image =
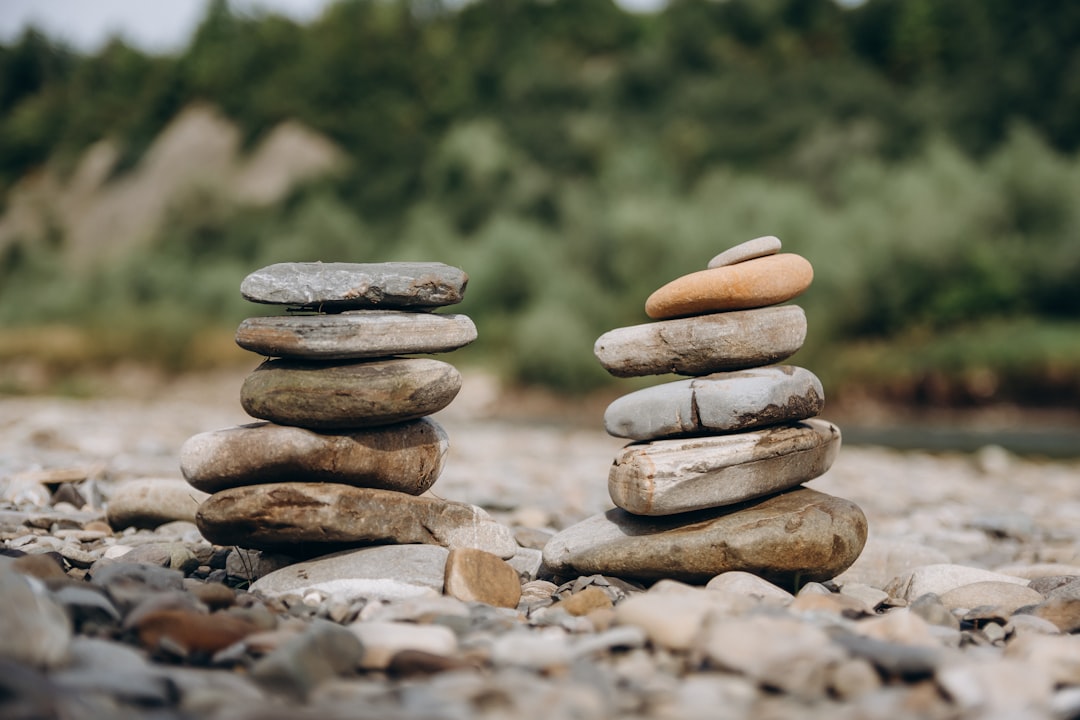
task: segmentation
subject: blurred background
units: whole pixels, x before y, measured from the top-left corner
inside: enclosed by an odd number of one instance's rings
[[[592,356],[593,341],[609,328],[645,322],[644,300],[654,289],[741,241],[769,233],[813,263],[817,277],[799,300],[810,320],[807,346],[791,360],[819,374],[833,410],[866,419],[917,411],[1009,408],[1009,417],[1075,418],[1080,386],[1080,4],[1055,0],[755,0],[640,2],[601,0],[295,0],[291,2],[9,2],[0,15],[0,393],[93,393],[93,373],[138,365],[165,374],[254,365],[231,339],[241,318],[276,311],[243,302],[237,288],[247,272],[277,261],[432,260],[462,267],[472,278],[461,310],[474,318],[481,339],[453,359],[514,387],[540,387],[572,397],[626,391],[634,382],[609,378]]]

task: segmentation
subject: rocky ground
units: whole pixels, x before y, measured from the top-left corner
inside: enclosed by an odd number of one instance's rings
[[[242,373],[142,385],[137,372],[122,379],[129,392],[82,400],[32,397],[0,399],[0,647],[0,716],[13,718],[180,717],[320,718],[745,717],[899,718],[1080,717],[1080,638],[1069,634],[1080,627],[1080,460],[1042,461],[987,447],[971,454],[932,454],[847,446],[830,472],[809,486],[859,503],[869,519],[870,540],[857,565],[831,583],[806,585],[795,593],[731,572],[698,589],[665,580],[648,589],[610,577],[537,578],[526,551],[518,565],[523,593],[516,609],[464,602],[432,591],[394,600],[343,599],[331,593],[269,596],[246,588],[276,560],[212,546],[184,519],[144,530],[135,487],[165,487],[179,477],[178,448],[192,434],[248,421],[237,402]],[[608,507],[606,471],[621,442],[601,432],[601,408],[583,405],[561,415],[535,399],[507,398],[480,376],[470,378],[455,404],[437,416],[452,440],[446,471],[432,490],[441,497],[475,503],[512,528],[520,545],[537,550],[551,533]],[[182,497],[168,502],[179,518],[192,511]]]

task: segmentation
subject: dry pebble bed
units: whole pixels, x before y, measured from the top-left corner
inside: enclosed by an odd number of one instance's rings
[[[1080,718],[1080,608],[1080,461],[1048,462],[1017,457],[992,446],[966,456],[846,446],[829,472],[808,486],[856,501],[868,518],[870,538],[856,565],[831,581],[784,589],[744,573],[723,573],[701,587],[663,580],[648,587],[607,576],[553,577],[539,566],[539,550],[554,533],[612,506],[602,480],[623,441],[603,434],[599,418],[581,418],[581,428],[507,421],[498,414],[500,396],[483,377],[468,377],[455,405],[436,416],[452,440],[437,495],[478,505],[512,530],[519,547],[510,578],[481,551],[421,546],[378,547],[389,565],[360,592],[310,589],[318,565],[208,543],[192,522],[200,495],[179,476],[178,448],[192,434],[248,421],[235,400],[236,376],[187,379],[158,389],[151,399],[0,398],[0,716],[7,718],[671,718]],[[289,570],[309,583],[300,594],[270,580]],[[408,580],[409,592],[386,584],[389,579]]]

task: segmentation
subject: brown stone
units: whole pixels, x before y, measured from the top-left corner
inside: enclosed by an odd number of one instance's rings
[[[439,476],[449,444],[445,431],[432,418],[423,419],[365,430],[322,432],[264,422],[198,434],[188,439],[181,448],[180,463],[182,472],[192,486],[209,493],[243,485],[292,481],[341,483],[361,487],[371,487],[418,495],[429,489]]]
[[[600,574],[645,580],[666,578],[702,583],[723,572],[740,570],[757,574],[787,589],[798,583],[824,580],[839,574],[855,560],[864,545],[867,531],[866,519],[860,508],[852,502],[802,487],[773,496],[728,507],[661,517],[641,517],[616,509],[590,518],[560,532],[544,548],[544,560],[551,572],[562,576]]]
[[[518,573],[507,563],[493,554],[478,549],[455,549],[450,551],[446,564],[444,586],[446,594],[464,602],[480,602],[497,607],[516,608],[521,596],[521,588]]]
[[[797,296],[808,288],[813,278],[813,268],[806,259],[791,253],[780,253],[693,273],[676,279],[656,291],[647,299],[645,309],[648,316],[655,319],[675,318],[719,312],[763,307],[784,302]]]
[[[280,424],[318,429],[346,429],[386,425],[420,418],[443,409],[454,399],[461,387],[461,376],[452,365],[428,358],[395,359],[359,363],[327,364],[286,360],[272,360],[265,362],[246,378],[241,390],[241,404],[248,415]]]
[[[258,630],[257,626],[243,618],[225,613],[205,614],[183,609],[168,609],[148,613],[139,618],[136,628],[141,644],[151,650],[160,649],[164,641],[167,648],[180,649],[186,652],[200,652],[211,654],[227,647]]]
[[[609,595],[600,588],[595,586],[590,586],[562,600],[557,607],[574,616],[584,616],[595,610],[606,609],[611,609],[613,604]]]
[[[427,496],[416,497],[397,492],[327,483],[277,483],[226,489],[211,496],[199,509],[197,524],[205,538],[216,544],[310,555],[369,544],[433,544],[448,547],[479,547],[502,557],[511,557],[518,548],[510,530],[493,520],[481,508]]]

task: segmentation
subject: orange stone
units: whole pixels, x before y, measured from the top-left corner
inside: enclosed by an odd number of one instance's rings
[[[756,308],[782,303],[799,295],[808,288],[813,278],[813,267],[804,257],[790,253],[783,253],[752,259],[733,265],[719,267],[689,274],[676,279],[657,290],[646,301],[645,309],[648,316],[654,319],[666,319],[726,311]]]

